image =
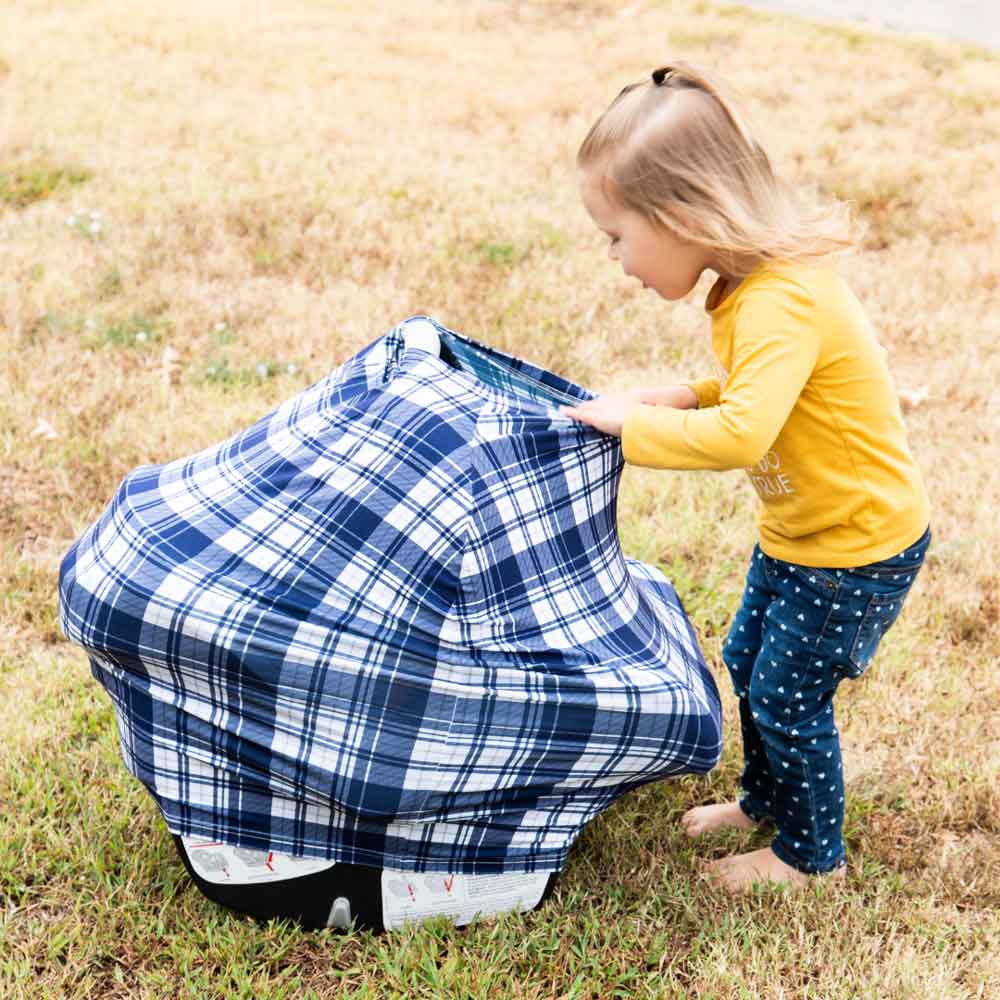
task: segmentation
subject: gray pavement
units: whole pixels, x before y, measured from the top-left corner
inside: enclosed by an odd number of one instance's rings
[[[1000,0],[738,0],[742,5],[788,14],[798,15],[815,20],[855,24],[861,28],[872,28],[910,34],[918,33],[956,39],[1000,52]]]

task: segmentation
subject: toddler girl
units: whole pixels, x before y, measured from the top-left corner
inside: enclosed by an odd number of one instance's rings
[[[798,207],[722,86],[690,64],[677,63],[625,88],[589,131],[577,155],[582,198],[589,215],[610,240],[609,254],[625,272],[670,301],[686,297],[707,268],[719,275],[705,301],[721,375],[684,384],[609,393],[562,412],[607,433],[621,436],[625,460],[640,466],[676,469],[745,469],[763,504],[744,594],[722,652],[739,701],[744,758],[740,800],[690,809],[681,822],[691,837],[722,826],[750,827],[768,820],[778,828],[771,847],[715,862],[712,873],[733,891],[761,878],[804,885],[812,874],[844,874],[844,783],[832,699],[841,680],[862,676],[884,634],[893,625],[924,558],[930,539],[928,497],[907,441],[885,356],[857,299],[829,260],[856,242],[846,205],[808,214]]]

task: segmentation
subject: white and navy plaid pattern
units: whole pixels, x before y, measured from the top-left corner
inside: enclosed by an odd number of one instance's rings
[[[405,344],[408,323],[429,321],[414,316],[375,341],[321,380],[235,436],[186,458],[131,470],[99,519],[68,550],[60,570],[60,620],[65,636],[85,648],[94,675],[114,699],[124,762],[152,793],[172,832],[246,847],[381,867],[470,872],[558,870],[584,824],[629,789],[666,776],[711,770],[720,756],[721,726],[719,695],[675,591],[659,571],[622,555],[616,529],[616,498],[623,462],[620,442],[559,414],[556,406],[593,395],[560,377],[438,325],[440,355]]]

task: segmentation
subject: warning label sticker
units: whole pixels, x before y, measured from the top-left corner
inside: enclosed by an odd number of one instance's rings
[[[530,910],[540,901],[548,881],[550,872],[476,875],[433,873],[416,873],[387,869],[382,874],[383,923],[386,929],[401,927],[407,920],[418,922],[429,917],[445,915],[459,925],[467,924],[478,914],[487,916],[519,909]]]
[[[209,883],[238,885],[273,881],[293,878],[328,869],[334,865],[332,861],[321,859],[297,857],[274,852],[234,847],[202,838],[182,837],[183,845],[193,867],[202,878]]]

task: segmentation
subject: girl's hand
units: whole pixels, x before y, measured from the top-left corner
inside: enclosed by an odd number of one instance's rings
[[[648,387],[599,395],[596,399],[587,401],[575,406],[559,406],[560,412],[574,420],[587,424],[607,434],[621,436],[622,426],[627,412],[640,403],[669,406],[684,409],[697,407],[697,396],[686,384],[665,387]]]

